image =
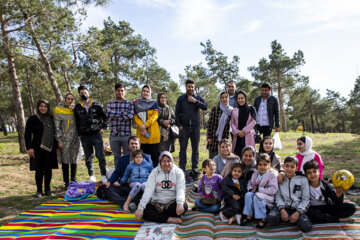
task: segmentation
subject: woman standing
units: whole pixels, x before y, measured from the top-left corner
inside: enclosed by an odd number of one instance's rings
[[[151,90],[148,85],[144,85],[141,91],[141,98],[134,101],[134,107],[135,113],[134,120],[137,126],[137,135],[140,139],[141,147],[144,153],[151,155],[151,158],[153,162],[153,166],[156,167],[158,164],[158,147],[160,140],[160,134],[159,125],[157,121],[158,117],[158,105],[156,101],[151,98]]]
[[[232,146],[232,151],[237,155],[242,158],[242,151],[245,146],[251,146],[255,149],[254,127],[256,124],[256,111],[254,107],[248,105],[247,100],[247,96],[245,92],[239,91],[236,98],[237,100],[238,108],[235,108],[232,112],[231,121],[231,125],[234,135]]]
[[[60,154],[58,160],[62,165],[63,179],[66,189],[69,184],[69,164],[71,168],[71,181],[76,181],[77,162],[81,159],[82,155],[80,151],[80,140],[77,134],[73,108],[75,106],[74,102],[75,96],[71,93],[65,95],[64,100],[55,108],[54,113],[55,137],[58,142],[58,147],[60,150]]]
[[[48,101],[44,100],[39,100],[37,104],[36,114],[28,118],[25,129],[25,141],[27,152],[30,157],[30,170],[35,172],[35,179],[37,188],[36,197],[41,197],[43,194],[42,187],[43,179],[45,187],[44,189],[47,196],[54,196],[50,189],[50,184],[52,176],[52,168],[57,169],[58,168],[56,152],[57,146],[57,142],[54,136],[55,130],[53,119],[50,113],[50,105]]]
[[[159,93],[157,98],[158,102],[157,101],[159,108],[158,118],[158,122],[160,127],[160,131],[161,139],[159,146],[159,151],[158,149],[159,154],[164,151],[174,152],[175,148],[174,143],[175,145],[175,139],[170,137],[170,127],[175,124],[175,115],[171,107],[167,105],[167,97],[165,93]]]
[[[209,151],[209,158],[212,159],[218,154],[218,148],[219,142],[223,139],[230,139],[230,121],[233,109],[233,107],[229,105],[229,97],[228,92],[224,91],[220,93],[219,105],[212,108],[208,124],[207,133],[207,145],[206,147]]]

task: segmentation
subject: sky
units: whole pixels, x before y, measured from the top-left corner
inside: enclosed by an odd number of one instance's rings
[[[300,73],[309,77],[309,83],[312,88],[318,89],[322,96],[326,96],[326,89],[337,91],[347,98],[354,86],[355,80],[360,74],[360,1],[356,0],[260,0],[114,0],[105,7],[89,7],[88,12],[88,17],[82,25],[83,32],[90,26],[102,28],[104,19],[110,18],[115,22],[126,20],[133,29],[149,41],[151,46],[157,50],[156,54],[159,64],[169,72],[174,81],[179,81],[179,74],[184,74],[184,68],[188,65],[195,65],[201,62],[206,65],[200,42],[205,42],[210,39],[215,49],[225,54],[230,60],[235,55],[240,57],[240,75],[250,80],[254,80],[247,68],[251,66],[256,66],[261,58],[266,57],[271,53],[270,43],[276,39],[290,57],[299,50],[303,51],[306,64],[300,68]]]

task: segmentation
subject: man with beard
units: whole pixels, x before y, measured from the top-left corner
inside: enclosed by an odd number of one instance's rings
[[[192,176],[194,180],[197,180],[199,174],[198,169],[199,150],[198,150],[200,139],[200,128],[199,109],[206,110],[208,108],[207,104],[201,96],[194,94],[195,82],[191,79],[186,79],[186,93],[180,96],[177,101],[176,106],[175,115],[176,113],[176,124],[179,128],[179,143],[180,141],[179,164],[180,168],[186,173],[186,168],[187,158],[186,154],[188,142],[190,137],[192,149]]]
[[[229,97],[229,105],[233,107],[233,108],[237,107],[236,94],[236,85],[234,81],[232,80],[231,80],[227,83],[226,88],[227,93],[228,91]]]

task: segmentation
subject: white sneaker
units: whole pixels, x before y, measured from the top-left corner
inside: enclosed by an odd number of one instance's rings
[[[95,184],[96,180],[96,179],[94,175],[91,175],[88,180],[91,182],[94,182]]]
[[[227,222],[228,220],[229,219],[225,216],[224,215],[222,211],[219,213],[221,219],[223,222]]]
[[[102,183],[105,184],[108,180],[106,176],[104,175],[102,175],[101,178]]]
[[[241,214],[236,214],[235,216],[237,224],[240,225],[241,221],[241,216],[242,218]]]

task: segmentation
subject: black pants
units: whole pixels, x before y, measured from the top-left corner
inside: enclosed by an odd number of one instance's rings
[[[225,217],[229,218],[235,215],[236,214],[241,214],[243,210],[244,206],[243,201],[242,199],[236,200],[232,198],[226,198],[225,201],[225,205],[222,211]]]
[[[306,214],[300,214],[299,218],[298,219],[293,225],[296,225],[300,230],[304,232],[308,232],[311,231],[312,227],[312,223],[309,218]],[[277,224],[281,221],[281,215],[280,211],[277,207],[273,207],[268,215],[266,219],[268,223],[272,225]],[[290,208],[285,208],[285,210],[288,214],[289,216],[296,212],[296,209]]]
[[[44,186],[45,193],[49,191],[50,191],[50,184],[52,176],[52,168],[44,170],[43,169],[35,171],[35,177],[37,189],[37,193],[38,192],[42,193],[42,185],[44,179],[44,183],[45,187]]]
[[[339,222],[339,218],[345,218],[350,216],[354,214],[356,210],[355,205],[354,205],[350,203],[344,203],[339,206],[324,205],[318,206],[310,206],[306,214],[307,214],[310,219],[313,223],[334,223]]]
[[[158,148],[159,150],[159,145],[158,143],[156,144],[141,144],[141,147],[140,147],[143,151],[145,153],[150,155],[151,157],[152,163],[153,161],[153,166],[154,168],[158,166],[159,160],[159,155]]]
[[[86,164],[88,171],[89,176],[95,175],[94,174],[93,169],[94,149],[95,147],[95,154],[99,161],[99,165],[100,169],[102,175],[106,176],[106,162],[104,152],[103,139],[101,133],[96,133],[98,134],[80,136],[81,143],[84,151],[85,156]]]
[[[271,136],[272,128],[273,127],[268,126],[264,126],[256,125],[256,128],[259,130],[260,134],[263,134],[263,139],[266,136]]]
[[[125,203],[130,192],[130,187],[127,185],[122,184],[121,186],[113,186],[113,185],[108,188],[109,199],[118,205],[122,208],[123,208],[124,203]],[[135,202],[137,204],[140,202],[142,195],[143,192],[141,191],[133,198],[131,202]]]
[[[176,214],[176,210],[177,204],[178,203],[174,202],[166,209],[161,213],[159,213],[157,209],[151,204],[149,203],[144,210],[143,215],[143,219],[148,221],[160,223],[167,223],[169,217],[180,217],[180,216]],[[188,207],[187,203],[185,201],[184,206],[185,213],[187,211]]]
[[[71,164],[62,163],[62,170],[63,176],[63,180],[65,184],[69,184],[69,166],[70,164],[71,171],[71,176],[70,181],[76,181],[77,164]]]
[[[191,162],[192,160],[192,170],[197,170],[198,168],[199,153],[200,131],[200,127],[191,128],[187,127],[186,128],[184,127],[183,129],[179,131],[179,141],[180,145],[179,160],[179,165],[182,170],[186,170],[187,158],[186,154],[189,138],[191,142],[192,154]]]

